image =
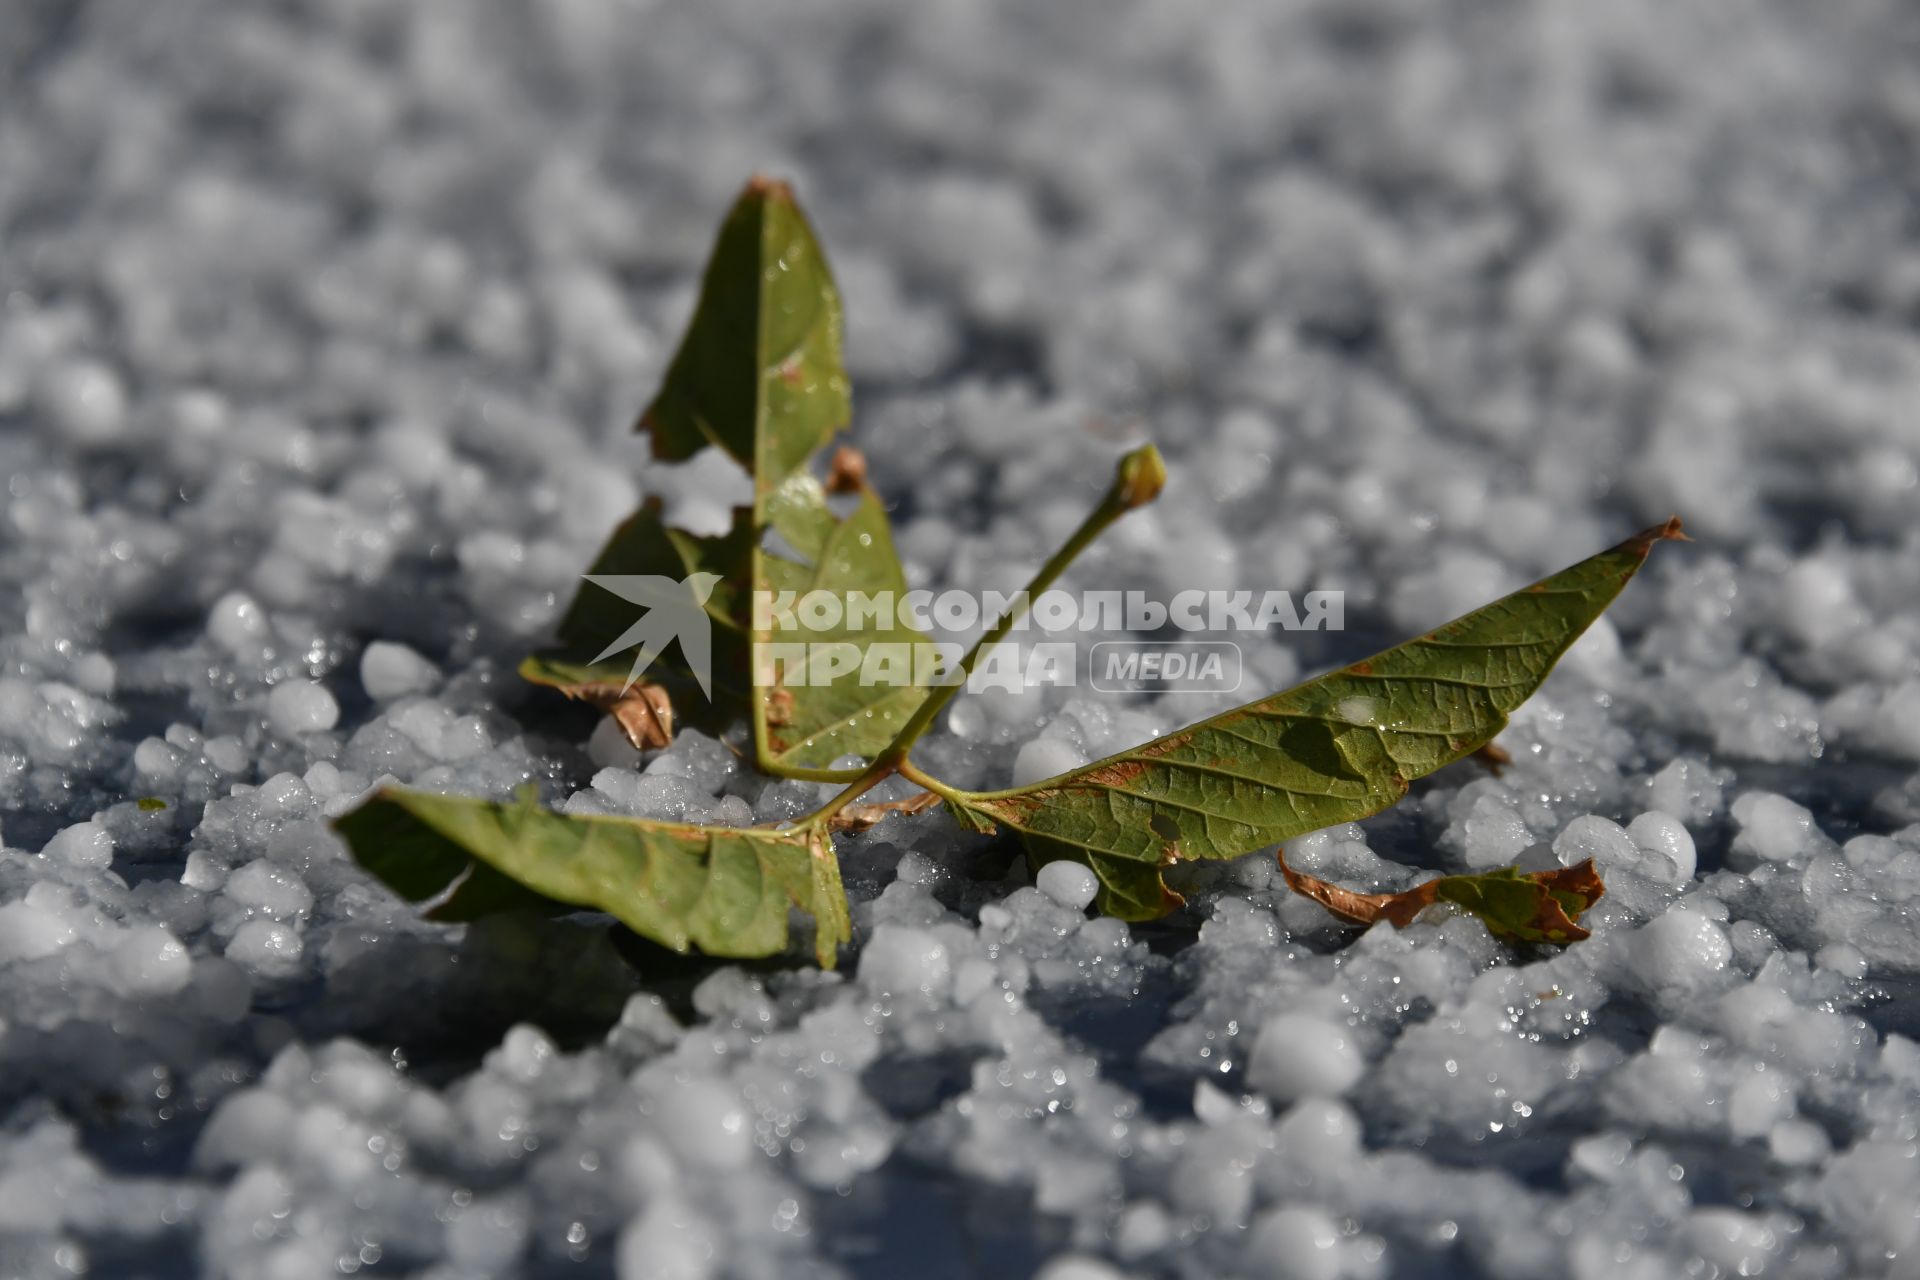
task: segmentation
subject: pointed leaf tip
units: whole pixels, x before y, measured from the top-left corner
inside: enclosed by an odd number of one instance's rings
[[[1643,530],[1622,544],[1623,548],[1636,550],[1644,557],[1655,543],[1664,540],[1688,542],[1694,541],[1685,532],[1680,516],[1674,515],[1662,523]]]
[[[656,459],[682,461],[710,445],[721,448],[754,477],[757,503],[798,469],[848,421],[851,405],[841,355],[842,306],[830,269],[807,218],[787,183],[760,175],[749,181],[723,220],[707,262],[695,310],[658,394],[641,416],[637,429],[649,434]]]
[[[1124,752],[1024,788],[969,794],[954,802],[974,829],[1006,828],[1022,837],[1034,865],[1064,857],[1090,865],[1102,884],[1101,910],[1133,920],[1163,914],[1160,873],[1167,845],[1154,820],[1169,817],[1179,826],[1179,860],[1232,858],[1329,825],[1360,820],[1401,800],[1411,782],[1474,752],[1493,739],[1574,642],[1638,571],[1652,542],[1678,532],[1671,521],[1390,650]]]
[[[786,180],[768,175],[756,173],[749,178],[742,192],[742,198],[750,197],[768,199],[777,199],[790,202],[795,199],[792,187]]]
[[[824,487],[811,466],[849,420],[850,393],[842,355],[841,303],[824,252],[787,182],[759,174],[745,184],[717,234],[690,322],[659,392],[640,419],[657,458],[678,461],[715,446],[746,470],[754,485],[753,503],[736,509],[728,533],[699,538],[668,526],[652,502],[614,532],[561,623],[560,645],[522,663],[526,678],[566,690],[626,679],[631,660],[607,660],[606,645],[631,632],[634,610],[591,583],[596,575],[658,575],[713,587],[700,603],[712,625],[710,664],[692,667],[683,635],[659,673],[677,698],[682,719],[712,732],[742,714],[756,721],[756,763],[768,770],[825,768],[842,755],[873,753],[889,742],[927,690],[895,680],[860,684],[860,676],[791,688],[755,684],[751,674],[774,668],[766,647],[781,637],[752,624],[755,592],[906,593],[883,506],[867,484],[865,459],[849,446],[836,453]],[[848,641],[865,651],[878,642],[926,643],[911,627],[868,627],[816,636],[824,644]],[[860,500],[850,515],[827,495],[851,494]],[[687,698],[689,675],[702,697]],[[784,547],[764,540],[771,527]]]

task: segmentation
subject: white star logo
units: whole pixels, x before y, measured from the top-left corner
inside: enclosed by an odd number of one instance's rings
[[[670,641],[678,639],[687,665],[704,694],[711,700],[711,620],[704,608],[721,576],[710,572],[696,572],[681,581],[658,575],[585,575],[585,580],[622,599],[642,607],[647,611],[594,659],[595,664],[632,647],[640,646],[624,689],[631,689]]]

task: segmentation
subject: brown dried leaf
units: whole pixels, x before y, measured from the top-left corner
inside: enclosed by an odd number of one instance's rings
[[[858,832],[867,830],[892,813],[908,815],[924,811],[939,802],[940,797],[934,792],[922,792],[906,799],[850,805],[835,814],[828,822],[832,830]]]
[[[1295,892],[1318,902],[1334,914],[1352,923],[1370,925],[1383,918],[1391,921],[1398,927],[1404,927],[1422,910],[1437,900],[1433,881],[1399,893],[1364,893],[1346,888],[1296,870],[1286,863],[1284,850],[1276,850],[1278,865],[1288,885]]]
[[[1369,894],[1347,889],[1289,867],[1282,852],[1275,853],[1289,888],[1318,902],[1343,919],[1368,926],[1383,918],[1402,928],[1435,902],[1447,901],[1481,918],[1495,935],[1509,941],[1564,944],[1591,936],[1576,921],[1604,892],[1604,886],[1590,859],[1573,867],[1526,874],[1511,866],[1473,875],[1442,877],[1400,892]]]
[[[612,717],[636,750],[663,749],[671,743],[673,732],[673,711],[670,698],[665,688],[657,683],[643,681],[627,687],[607,681],[558,686],[566,696],[590,703]]]
[[[824,482],[826,492],[834,494],[860,493],[867,487],[868,465],[863,453],[852,445],[842,444],[834,452],[830,461],[828,474]]]

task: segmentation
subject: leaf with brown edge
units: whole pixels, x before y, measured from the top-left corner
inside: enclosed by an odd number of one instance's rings
[[[848,422],[851,402],[841,358],[841,303],[825,258],[789,187],[757,177],[742,190],[723,223],[706,266],[695,311],[659,390],[636,424],[660,460],[681,461],[712,445],[729,455],[754,481],[754,503],[735,510],[729,530],[717,536],[698,535],[666,525],[658,498],[651,498],[614,531],[587,571],[592,576],[654,575],[678,579],[708,571],[721,579],[703,605],[712,623],[712,702],[692,691],[678,645],[659,656],[648,674],[678,695],[679,720],[718,732],[738,717],[759,714],[751,673],[751,604],[770,496]],[[557,630],[557,644],[531,655],[519,668],[524,678],[581,698],[599,684],[626,685],[631,669],[631,653],[594,659],[635,620],[633,605],[594,583],[582,581]]]
[[[584,680],[558,680],[550,683],[568,698],[588,703],[613,718],[632,747],[641,751],[664,748],[672,742],[674,722],[672,702],[666,687],[656,682],[644,681],[628,686],[612,679],[588,679]]]
[[[1439,902],[1447,902],[1479,917],[1496,937],[1515,942],[1563,944],[1586,939],[1591,934],[1577,920],[1605,891],[1590,859],[1568,868],[1527,874],[1512,866],[1478,874],[1441,877],[1403,891],[1391,893],[1361,893],[1290,868],[1282,851],[1275,854],[1289,888],[1318,902],[1340,918],[1366,927],[1384,919],[1403,929],[1424,910]]]
[[[729,454],[754,480],[757,502],[801,468],[850,420],[850,391],[841,356],[842,321],[840,296],[817,238],[787,183],[757,176],[745,186],[722,225],[706,268],[696,309],[657,395],[642,416],[638,428],[650,436],[655,457],[680,461],[713,444]]]
[[[1493,739],[1571,645],[1638,571],[1655,541],[1682,536],[1674,519],[1400,646],[1137,747],[1021,789],[956,795],[948,803],[960,822],[975,830],[1010,829],[1021,837],[1035,866],[1063,857],[1089,865],[1101,883],[1100,910],[1129,919],[1154,918],[1180,902],[1160,877],[1161,868],[1174,861],[1232,858],[1326,826],[1362,819],[1399,801],[1411,782],[1472,753]]]
[[[1481,918],[1496,936],[1512,941],[1560,944],[1586,939],[1590,933],[1576,922],[1604,893],[1604,886],[1590,859],[1572,867],[1528,874],[1511,867],[1474,875],[1445,877],[1436,882],[1439,900],[1449,902]]]
[[[602,815],[565,815],[541,807],[528,798],[514,804],[386,788],[333,822],[359,863],[405,899],[429,905],[428,918],[463,922],[504,910],[590,908],[605,911],[642,936],[676,950],[743,958],[781,954],[788,946],[790,906],[816,919],[816,959],[829,969],[852,929],[834,852],[824,833],[702,826]]]
[[[784,591],[904,596],[906,585],[883,505],[865,482],[865,460],[855,449],[841,447],[824,487],[808,467],[851,418],[850,390],[843,363],[841,300],[824,252],[789,186],[757,177],[742,192],[720,231],[705,273],[699,302],[659,392],[639,423],[660,459],[684,459],[708,444],[720,447],[750,474],[754,494],[744,550],[712,571],[775,596]],[[908,681],[862,682],[864,668],[833,678],[783,685],[766,679],[776,672],[769,647],[781,639],[822,646],[853,645],[864,658],[875,644],[898,644],[916,656],[927,637],[890,616],[862,629],[830,634],[774,634],[752,617],[750,595],[728,614],[746,641],[746,710],[755,727],[755,762],[767,772],[826,768],[843,755],[870,756],[886,746],[928,692]],[[844,513],[828,502],[828,493],[853,496],[852,510]]]
[[[705,538],[666,526],[654,501],[617,529],[589,571],[593,576],[717,574],[721,582],[704,604],[713,625],[713,699],[692,698],[684,662],[674,645],[648,671],[670,691],[680,720],[718,733],[741,716],[754,724],[755,764],[770,773],[818,771],[845,755],[872,756],[886,745],[928,693],[909,679],[862,683],[861,671],[781,685],[765,678],[778,672],[770,646],[781,641],[856,647],[863,659],[874,644],[900,643],[917,659],[926,636],[890,618],[853,634],[779,634],[754,629],[753,593],[792,590],[903,596],[907,590],[883,505],[865,482],[866,459],[849,445],[835,451],[824,486],[810,468],[850,418],[850,393],[841,355],[841,302],[824,254],[789,187],[758,177],[743,190],[723,224],[706,268],[696,309],[659,391],[639,421],[657,458],[679,461],[713,445],[743,467],[753,482],[753,504],[736,510],[728,532]],[[606,683],[625,686],[632,655],[595,659],[633,621],[631,605],[590,582],[582,584],[559,627],[559,644],[523,661],[522,676],[581,698]]]
[[[855,655],[856,665],[840,678],[783,683],[788,674],[781,664],[769,661],[761,674],[774,679],[759,689],[756,705],[758,755],[764,767],[825,767],[843,755],[872,756],[890,744],[930,690],[912,682],[912,672],[933,667],[930,638],[889,610],[853,625],[850,606],[856,592],[897,601],[907,596],[908,584],[894,547],[885,509],[873,490],[860,486],[847,515],[836,514],[823,484],[804,471],[789,478],[767,504],[771,523],[785,545],[761,554],[762,583],[772,598],[803,598],[816,591],[839,599],[847,609],[839,626],[821,629],[775,627],[755,644],[803,643],[817,656],[842,648]],[[863,675],[877,645],[881,654],[903,658],[909,669],[906,679],[865,681]]]
[[[830,829],[836,831],[862,832],[870,829],[888,816],[915,814],[935,806],[940,798],[933,792],[921,792],[904,799],[897,800],[850,804],[828,819]]]
[[[673,732],[673,712],[671,700],[663,685],[642,681],[624,689],[598,685],[591,686],[577,695],[598,706],[615,720],[632,746],[638,750],[661,749],[671,744]]]

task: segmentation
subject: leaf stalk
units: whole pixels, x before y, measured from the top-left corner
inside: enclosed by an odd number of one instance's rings
[[[904,761],[911,746],[966,683],[983,657],[1007,636],[1029,611],[1033,599],[1048,590],[1078,556],[1122,515],[1155,499],[1165,481],[1165,465],[1157,449],[1149,443],[1125,455],[1119,462],[1114,480],[1099,504],[1060,549],[1054,553],[996,623],[980,637],[962,659],[956,680],[937,687],[912,715],[879,759]]]

